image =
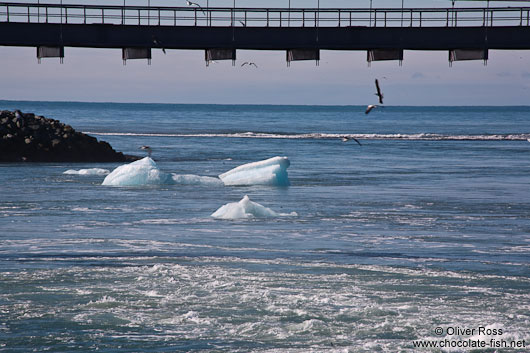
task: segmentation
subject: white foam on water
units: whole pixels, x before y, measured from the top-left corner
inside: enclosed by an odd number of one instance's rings
[[[518,134],[493,134],[471,135],[448,135],[429,133],[403,134],[404,133],[388,134],[347,134],[325,133],[284,134],[255,132],[233,133],[214,133],[180,134],[150,133],[132,133],[126,132],[122,133],[108,132],[85,132],[86,134],[106,136],[134,136],[157,137],[198,137],[209,138],[213,137],[236,138],[280,139],[331,139],[352,138],[370,140],[416,140],[439,141],[443,140],[448,141],[523,141],[530,140],[528,133]]]
[[[325,325],[321,320],[313,319],[309,319],[297,324],[290,325],[288,328],[291,334],[292,333],[298,333],[318,330],[320,328],[325,327]]]
[[[72,208],[72,211],[79,212],[97,212],[94,210],[92,210],[88,208],[84,207],[74,207],[76,208]]]
[[[6,291],[0,307],[10,320],[27,319],[20,314],[36,315],[37,323],[42,322],[42,314],[53,323],[72,321],[84,325],[81,332],[98,341],[104,324],[109,337],[128,342],[151,342],[162,350],[171,350],[172,345],[183,340],[206,342],[231,342],[218,351],[298,352],[417,352],[412,345],[413,340],[429,339],[440,340],[444,337],[433,337],[435,326],[472,328],[480,326],[503,329],[503,339],[527,339],[529,323],[525,315],[528,308],[521,304],[527,302],[527,278],[513,278],[519,285],[506,292],[504,284],[489,280],[488,275],[472,274],[465,288],[453,280],[452,272],[432,270],[437,276],[434,281],[421,269],[409,271],[389,267],[308,262],[279,258],[211,257],[177,258],[149,257],[140,262],[134,256],[123,259],[123,266],[66,266],[55,269],[48,267],[4,274],[8,280],[15,278],[30,285],[20,287],[22,291]],[[69,295],[74,289],[92,290],[91,297]],[[64,300],[61,305],[51,310],[48,299],[49,295],[54,295],[54,300]],[[479,285],[487,285],[492,293],[485,295],[475,292]],[[248,346],[244,342],[263,342],[263,347]],[[203,350],[216,351],[215,343],[207,345]],[[477,313],[477,302],[489,310]],[[111,257],[107,260],[113,265],[117,258]],[[477,338],[489,340],[492,334]],[[137,245],[150,243],[133,241]],[[47,288],[54,290],[42,295]],[[275,269],[269,265],[282,265]],[[77,279],[62,282],[66,278]]]
[[[136,225],[138,224],[159,225],[172,225],[185,223],[186,222],[178,219],[170,219],[162,218],[158,219],[154,218],[156,219],[145,219],[137,221],[131,222]]]
[[[396,217],[396,222],[403,224],[414,226],[425,226],[433,224],[437,221],[437,218],[429,217],[424,217],[416,215],[417,216],[403,217]]]
[[[76,288],[74,291],[75,294],[78,295],[88,295],[92,294],[92,291],[87,289],[84,289]]]
[[[67,170],[62,174],[73,175],[84,175],[82,176],[89,175],[93,175],[102,176],[107,175],[111,172],[109,170],[100,168],[91,168],[87,169],[83,169],[77,170],[71,169]]]
[[[95,301],[91,301],[91,303],[100,304],[109,303],[113,303],[118,302],[116,299],[111,296],[104,295],[103,297]]]
[[[220,219],[238,219],[261,218],[265,218],[285,216],[297,216],[296,211],[289,214],[282,213],[278,213],[268,208],[250,200],[246,194],[240,202],[229,203],[222,206],[210,216]]]
[[[145,291],[141,293],[147,297],[164,297],[164,295],[160,294],[155,290],[148,290],[150,291]]]
[[[239,166],[220,175],[219,177],[225,185],[262,185],[287,186],[290,184],[288,176],[287,169],[290,165],[290,160],[286,157],[281,157],[277,156],[264,160],[250,163]]]

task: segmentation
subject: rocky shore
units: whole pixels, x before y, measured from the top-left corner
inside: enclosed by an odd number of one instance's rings
[[[66,125],[56,120],[47,118],[30,113],[24,113],[17,111],[0,111],[0,162],[120,162],[138,159],[132,156],[127,156],[120,152],[115,151],[107,142],[99,141],[94,137],[75,131],[70,125]]]

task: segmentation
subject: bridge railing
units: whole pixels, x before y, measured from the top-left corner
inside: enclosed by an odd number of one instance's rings
[[[387,8],[368,9],[364,8],[343,8],[339,9],[323,8],[266,8],[172,7],[72,5],[15,3],[0,2],[0,22],[45,23],[80,24],[147,25],[160,26],[210,26],[219,27],[223,26],[246,27],[342,27],[353,26],[376,27],[445,27],[482,26],[530,26],[530,7],[454,8],[409,8],[405,9]]]

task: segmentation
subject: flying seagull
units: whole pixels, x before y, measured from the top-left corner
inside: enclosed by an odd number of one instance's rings
[[[254,62],[245,62],[240,66],[243,67],[245,65],[254,66],[255,68],[259,68],[258,67]]]
[[[344,136],[341,138],[343,142],[346,142],[350,140],[351,139],[352,139],[358,144],[361,146],[363,145],[357,140],[357,139],[353,137],[348,137]]]
[[[379,107],[378,105],[368,105],[366,110],[365,113],[365,114],[369,114],[373,109]]]
[[[205,13],[202,7],[198,4],[194,2],[187,0],[186,1],[188,6],[196,6],[201,10],[204,15]]]
[[[152,150],[150,146],[144,145],[140,147],[140,149],[145,150],[147,153],[149,158],[150,157],[151,157]]]
[[[379,103],[382,104],[383,104],[383,99],[384,97],[382,92],[381,91],[378,80],[379,79],[375,79],[375,83],[377,91],[378,92],[374,94],[377,95],[379,99]]]

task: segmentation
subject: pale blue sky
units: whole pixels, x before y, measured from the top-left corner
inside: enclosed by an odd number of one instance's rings
[[[194,103],[333,104],[344,105],[373,103],[373,78],[380,78],[385,94],[385,105],[530,105],[530,51],[490,51],[488,65],[484,67],[481,61],[456,62],[449,68],[447,51],[405,51],[403,66],[399,66],[397,62],[375,62],[368,68],[365,51],[322,51],[320,65],[316,66],[314,62],[294,62],[287,68],[284,51],[248,51],[238,50],[236,67],[229,62],[221,62],[205,67],[203,50],[168,50],[166,55],[154,48],[151,66],[142,60],[128,60],[126,67],[122,63],[120,49],[101,49],[65,48],[64,64],[60,65],[57,59],[43,59],[41,64],[37,63],[35,48],[0,47],[0,99],[27,100],[135,102]],[[367,7],[370,1],[319,0],[322,7]],[[452,6],[450,1],[421,1],[405,0],[405,6]],[[400,0],[373,0],[374,7],[402,6]],[[316,1],[302,0],[291,0],[292,7],[308,7],[316,5]],[[236,0],[238,6],[259,6],[265,2],[255,0]],[[234,0],[209,0],[210,6],[231,6]],[[288,0],[266,2],[270,6],[286,6]],[[258,64],[258,69],[239,65],[247,60]],[[151,0],[151,5],[167,5],[168,1]],[[126,0],[126,4],[147,4],[147,0],[141,1]],[[522,3],[497,3],[491,2],[490,6],[513,5]],[[458,6],[477,6],[478,3],[459,3]],[[185,6],[185,0],[169,2]],[[90,3],[111,3],[108,1],[94,1]],[[64,3],[83,3],[72,0]],[[197,1],[204,5],[207,0]],[[118,4],[124,1],[113,1]]]

